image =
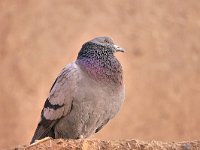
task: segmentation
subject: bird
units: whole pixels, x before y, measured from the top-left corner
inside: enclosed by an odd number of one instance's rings
[[[30,143],[33,143],[44,138],[49,137],[56,139],[58,138],[69,139],[79,139],[86,138],[99,131],[119,112],[125,98],[125,88],[123,80],[123,71],[122,66],[118,60],[114,55],[115,52],[124,52],[125,50],[119,46],[115,45],[111,37],[101,36],[102,37],[97,37],[83,44],[79,52],[76,60],[70,64],[64,67],[58,77],[57,77],[50,90],[49,95],[45,102],[41,113],[40,120]]]

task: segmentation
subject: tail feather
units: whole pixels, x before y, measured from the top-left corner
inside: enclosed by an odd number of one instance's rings
[[[55,123],[56,122],[53,122],[48,126],[47,127],[39,123],[37,127],[33,137],[30,143],[31,144],[35,142],[35,140],[39,140],[44,138],[46,137],[50,137],[55,138],[54,130],[53,127]]]

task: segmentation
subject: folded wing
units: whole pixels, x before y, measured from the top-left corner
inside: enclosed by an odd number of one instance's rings
[[[54,138],[54,127],[57,122],[63,117],[70,113],[74,94],[75,94],[76,88],[76,84],[79,77],[79,71],[80,71],[78,67],[75,63],[72,63],[64,68],[59,75],[53,85],[50,91],[49,97],[46,100],[43,108],[41,114],[41,119],[37,127],[31,142],[32,143],[36,140],[38,140],[48,136]]]

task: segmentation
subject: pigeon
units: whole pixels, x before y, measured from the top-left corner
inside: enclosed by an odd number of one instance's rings
[[[97,37],[82,45],[81,49],[76,60],[64,68],[56,79],[50,90],[49,95],[45,102],[42,110],[40,119],[32,139],[31,144],[46,137],[69,139],[75,139],[86,138],[102,129],[119,111],[125,97],[125,90],[123,80],[123,72],[121,64],[114,55],[115,52],[124,52],[124,49],[114,44],[113,40],[109,37]]]

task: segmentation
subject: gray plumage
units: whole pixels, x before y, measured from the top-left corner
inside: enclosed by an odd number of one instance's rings
[[[49,96],[46,101],[43,109],[41,113],[41,117],[31,142],[32,143],[36,140],[38,140],[48,136],[55,138],[76,139],[89,137],[92,134],[99,131],[105,124],[117,114],[124,99],[124,87],[122,74],[123,74],[121,65],[114,55],[115,52],[125,50],[113,44],[112,38],[106,37],[98,37],[85,43],[82,47],[75,62],[68,65],[63,69],[51,88]]]

